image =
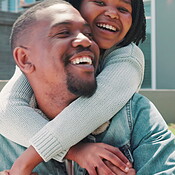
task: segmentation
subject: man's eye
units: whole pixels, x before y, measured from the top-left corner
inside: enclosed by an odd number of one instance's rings
[[[65,38],[69,36],[70,36],[70,32],[68,31],[62,31],[57,33],[53,36],[56,37],[61,38]]]
[[[104,6],[106,4],[102,1],[94,1],[94,3],[95,3],[99,6]]]
[[[90,32],[88,32],[83,35],[87,36],[90,40],[93,40],[93,34]]]

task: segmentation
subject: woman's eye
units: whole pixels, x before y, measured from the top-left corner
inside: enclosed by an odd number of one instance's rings
[[[118,9],[121,13],[125,13],[129,12],[129,10],[123,7],[119,7]]]
[[[94,1],[97,5],[102,6],[104,6],[106,4],[102,1]]]

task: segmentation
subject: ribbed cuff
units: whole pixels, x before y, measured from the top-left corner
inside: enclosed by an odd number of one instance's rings
[[[54,136],[44,129],[41,129],[35,136],[30,139],[30,143],[35,149],[45,162],[46,162],[53,158],[60,162],[62,162],[64,158],[65,154],[66,156],[67,151],[63,150],[62,151],[62,147],[58,141]]]
[[[63,151],[53,157],[53,159],[60,162],[64,162],[66,160],[65,157],[67,153],[69,150],[65,150],[67,151]]]

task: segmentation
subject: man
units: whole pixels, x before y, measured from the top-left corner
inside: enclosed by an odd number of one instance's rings
[[[95,86],[94,70],[97,64],[90,64],[97,59],[98,55],[97,49],[93,42],[84,35],[89,33],[89,28],[85,22],[82,23],[82,19],[76,15],[77,12],[72,13],[72,10],[68,9],[63,6],[54,6],[54,5],[49,8],[37,11],[36,16],[38,17],[37,23],[34,23],[35,30],[31,27],[28,28],[29,31],[25,31],[28,37],[32,36],[32,40],[27,40],[24,35],[20,37],[17,44],[19,46],[14,45],[15,55],[16,61],[21,70],[25,73],[31,84],[35,94],[39,108],[51,119],[79,95],[89,96],[94,92]],[[173,174],[175,171],[175,149],[174,136],[168,131],[165,123],[158,112],[149,100],[138,94],[136,94],[127,104],[111,121],[106,131],[90,137],[97,142],[104,142],[121,148],[132,162],[134,159],[134,167],[139,175],[162,174]],[[42,167],[39,171],[46,174],[59,173],[63,175],[65,172],[62,163],[54,169],[53,164],[55,164],[54,160],[49,168],[48,163],[43,171]],[[81,65],[77,65],[81,57],[86,57],[86,62],[89,64]],[[8,146],[9,142],[15,153],[16,149],[17,150],[13,144],[6,140]],[[117,167],[108,165],[116,172],[120,171]],[[82,86],[85,83],[87,90],[94,89],[87,93]],[[25,149],[17,145],[20,149],[16,157]],[[80,149],[74,147],[74,153],[78,154]],[[81,174],[82,170],[78,168],[77,173]],[[91,143],[87,143],[88,147],[88,151]],[[70,20],[69,14],[73,14]],[[75,81],[69,83],[70,79]],[[129,147],[132,151],[127,151]],[[14,155],[10,151],[9,155]],[[61,22],[60,19],[60,15],[62,14]],[[104,161],[108,164],[111,162]],[[23,168],[23,164],[19,165]],[[59,20],[57,17],[59,13]],[[84,158],[82,155],[82,162]],[[89,138],[86,139],[89,142]],[[27,155],[28,157],[33,156]],[[32,161],[40,161],[36,160]]]
[[[38,107],[43,109],[43,112],[51,119],[76,98],[81,95],[86,96],[90,96],[96,91],[95,71],[97,67],[99,55],[99,50],[96,44],[89,36],[91,33],[90,27],[80,15],[79,12],[65,2],[60,1],[54,8],[53,2],[52,1],[53,8],[49,7],[44,10],[37,10],[36,14],[37,22],[35,21],[22,25],[27,28],[16,27],[12,40],[12,48],[14,51],[14,57],[16,62],[28,79],[35,93]],[[25,149],[16,144],[6,140],[2,146],[6,147],[9,155],[6,154],[5,159],[3,164],[1,163],[0,167],[6,169],[10,168],[15,160]],[[49,165],[44,168],[39,168],[38,172],[41,172],[45,174],[55,174],[58,172],[64,174],[61,168],[54,167],[55,162],[45,164]],[[6,152],[1,152],[1,158],[3,158]],[[21,21],[26,17],[23,14]],[[81,60],[81,64],[76,64]],[[1,140],[6,139],[1,136]],[[14,158],[10,160],[9,156]],[[58,10],[53,9],[58,7]],[[56,109],[58,110],[52,110],[52,108]],[[28,24],[28,27],[24,26]],[[61,167],[64,165],[58,165]]]
[[[27,77],[33,89],[37,103],[38,104],[33,106],[40,108],[44,114],[48,116],[49,119],[52,119],[74,100],[80,96],[90,97],[95,92],[96,88],[95,72],[98,64],[99,52],[98,47],[91,37],[91,31],[89,26],[81,16],[77,10],[64,1],[57,1],[49,1],[41,3],[22,15],[16,22],[12,31],[11,43],[14,56],[16,62],[19,67]],[[2,136],[0,136],[2,152],[1,158],[5,158],[0,165],[0,170],[10,169],[13,163],[16,159],[25,149],[25,148],[10,141]],[[42,174],[59,174],[63,175],[67,173],[63,164],[52,160],[50,162],[41,164],[36,169],[36,171]],[[20,175],[21,170],[25,169],[25,159],[19,166],[20,168],[15,171],[11,171],[10,174],[14,173]],[[30,165],[36,161],[40,160],[35,157],[32,157]],[[28,154],[27,157],[28,158],[33,154]],[[25,175],[29,172],[25,171]]]

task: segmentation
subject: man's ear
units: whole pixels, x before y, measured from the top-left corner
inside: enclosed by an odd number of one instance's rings
[[[13,52],[14,59],[17,65],[18,65],[22,72],[26,73],[27,74],[31,73],[35,70],[35,66],[32,63],[28,54],[29,51],[25,48],[20,47],[16,47]]]

